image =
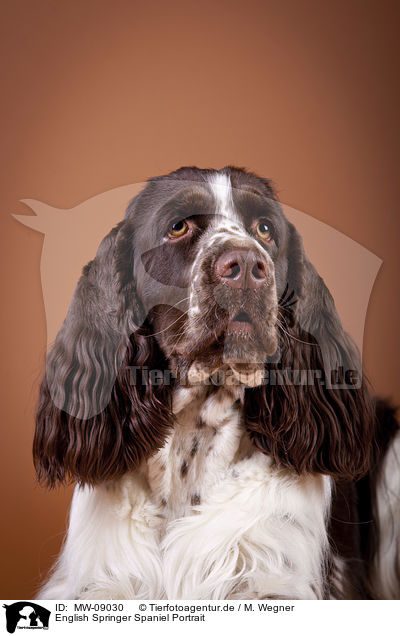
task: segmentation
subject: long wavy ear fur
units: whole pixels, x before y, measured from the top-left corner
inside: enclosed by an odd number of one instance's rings
[[[102,242],[94,260],[85,267],[76,289],[66,318],[47,359],[46,371],[40,391],[33,448],[34,462],[39,480],[51,487],[71,479],[91,484],[116,477],[137,467],[143,459],[162,446],[170,425],[170,393],[167,387],[158,387],[141,383],[141,374],[137,373],[133,383],[132,367],[163,368],[166,363],[154,339],[141,328],[144,316],[135,291],[133,276],[133,247],[132,224],[127,218],[109,233]]]
[[[301,238],[293,226],[289,224],[291,236],[288,254],[288,286],[280,303],[280,320],[285,331],[280,331],[280,362],[267,365],[266,384],[258,388],[247,390],[245,411],[248,417],[247,425],[254,444],[261,450],[271,455],[281,465],[293,468],[300,473],[309,471],[349,478],[358,478],[368,470],[374,443],[375,411],[365,380],[362,376],[359,354],[354,344],[344,331],[337,313],[331,294],[304,253]]]

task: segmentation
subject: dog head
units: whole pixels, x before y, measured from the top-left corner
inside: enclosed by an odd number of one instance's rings
[[[70,476],[90,484],[124,474],[161,447],[173,423],[171,398],[174,385],[202,382],[221,369],[245,389],[244,410],[246,425],[256,447],[299,472],[309,470],[355,477],[366,470],[373,427],[372,407],[361,374],[358,353],[341,326],[331,295],[304,253],[300,235],[283,214],[270,182],[238,168],[228,167],[218,171],[184,168],[162,177],[153,178],[129,206],[124,220],[102,241],[95,259],[85,267],[63,326],[48,357],[46,373],[41,388],[33,453],[39,477],[51,485]],[[313,372],[313,381],[265,383],[266,373],[287,370]],[[132,368],[171,372],[172,382],[150,382],[147,375],[132,376]],[[343,372],[353,372],[357,381],[343,386]],[[333,374],[341,373],[337,387],[332,387]]]

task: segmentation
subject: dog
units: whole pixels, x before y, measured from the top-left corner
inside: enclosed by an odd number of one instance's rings
[[[358,350],[343,329],[330,292],[304,252],[301,236],[284,215],[271,182],[245,170],[229,166],[217,171],[187,167],[150,180],[128,207],[124,220],[104,238],[93,261],[84,268],[64,323],[49,354],[39,397],[33,453],[39,481],[51,487],[76,480],[66,540],[50,577],[37,596],[43,599],[113,598],[118,599],[322,599],[399,598],[400,472],[397,460],[400,440],[394,408],[374,397],[362,372]]]

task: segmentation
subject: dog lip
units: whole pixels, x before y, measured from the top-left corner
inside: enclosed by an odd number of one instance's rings
[[[246,312],[242,311],[240,311],[234,318],[231,322],[234,323],[247,323],[252,324],[252,321],[250,317]]]
[[[227,328],[227,332],[230,333],[234,332],[238,332],[242,334],[251,334],[254,330],[254,325],[249,315],[245,312],[241,311],[228,323]]]

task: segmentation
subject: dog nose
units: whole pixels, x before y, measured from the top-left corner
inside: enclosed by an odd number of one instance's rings
[[[266,281],[268,273],[267,265],[264,259],[255,251],[247,249],[234,249],[222,253],[215,262],[215,273],[218,279],[227,284],[232,288],[243,289],[257,289],[263,285]]]

